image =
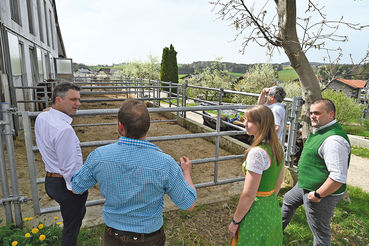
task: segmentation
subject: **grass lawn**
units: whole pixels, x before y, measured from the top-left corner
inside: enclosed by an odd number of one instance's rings
[[[293,80],[298,78],[298,76],[295,71],[296,70],[290,69],[286,69],[285,67],[285,69],[278,71],[278,78],[283,81],[288,82],[293,81]]]
[[[230,200],[198,206],[191,212],[179,210],[171,211],[164,213],[164,226],[168,245],[184,245],[188,246],[207,245],[211,246],[228,245],[231,239],[227,229],[237,205],[239,195]],[[369,208],[368,204],[369,198],[369,193],[365,193],[359,188],[348,186],[348,193],[352,202],[340,201],[335,210],[331,225],[332,231],[332,245],[352,245],[365,246],[369,245]],[[283,245],[294,245],[299,246],[312,245],[313,241],[313,237],[307,223],[305,216],[304,207],[300,207],[284,232],[284,241]],[[98,246],[102,244],[105,225],[100,225],[93,227],[82,227],[78,239],[78,246]],[[18,229],[6,227],[0,227],[0,245],[9,245],[8,241],[5,237],[11,238],[10,242],[16,240],[21,241],[28,229]],[[41,232],[47,235],[48,240],[52,239],[52,244],[41,244],[44,245],[60,245],[61,226],[47,228],[47,232]],[[34,242],[26,245],[41,245],[37,233]],[[280,204],[282,204],[282,196],[279,197]]]

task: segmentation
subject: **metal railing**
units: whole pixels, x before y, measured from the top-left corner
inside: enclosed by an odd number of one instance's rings
[[[175,140],[212,137],[216,137],[215,152],[215,156],[210,158],[191,160],[194,165],[211,162],[214,162],[214,181],[205,183],[195,184],[196,187],[206,187],[234,182],[244,180],[244,177],[240,177],[223,180],[218,180],[218,162],[221,161],[243,158],[243,155],[237,155],[219,156],[219,145],[220,137],[227,136],[246,134],[245,130],[225,131],[221,132],[219,127],[217,127],[216,131],[212,132],[164,136],[148,137],[147,140],[151,142]],[[23,112],[22,115],[27,157],[28,161],[34,213],[37,214],[42,214],[60,210],[58,206],[52,207],[41,208],[39,200],[38,184],[43,183],[45,178],[41,177],[37,177],[35,156],[34,153],[39,151],[37,147],[33,145],[33,133],[31,123],[31,119],[36,117],[41,112]],[[183,112],[203,110],[217,110],[219,113],[223,110],[227,110],[244,109],[250,107],[246,105],[218,105],[216,106],[179,107],[163,108],[148,108],[149,113],[178,112]],[[117,114],[119,109],[110,109],[100,110],[94,109],[92,110],[81,110],[75,115],[77,116]],[[81,142],[81,147],[91,147],[104,145],[112,143],[116,141],[116,140],[109,140],[85,142]],[[86,205],[90,206],[98,204],[102,204],[105,200],[101,199],[99,200],[88,201]],[[216,125],[220,126],[220,122]]]
[[[89,102],[120,101],[132,96],[140,100],[148,100],[153,101],[154,105],[159,107],[149,108],[150,113],[160,113],[171,112],[176,114],[176,120],[171,120],[151,121],[158,122],[179,121],[180,117],[187,118],[187,112],[195,113],[212,119],[216,122],[215,131],[204,133],[195,133],[182,135],[160,136],[146,138],[150,141],[164,141],[197,138],[215,137],[215,156],[191,161],[195,165],[205,163],[214,162],[214,180],[210,182],[195,184],[198,188],[224,184],[244,180],[244,177],[235,177],[230,179],[218,180],[218,162],[220,161],[243,158],[243,155],[236,155],[220,156],[219,152],[220,138],[224,136],[231,136],[245,134],[244,128],[235,125],[221,119],[222,112],[231,110],[236,112],[240,112],[253,105],[236,105],[226,104],[223,100],[225,94],[236,95],[251,97],[258,97],[258,94],[227,90],[220,88],[210,88],[162,81],[130,78],[123,78],[108,80],[93,80],[83,81],[76,78],[75,84],[79,84],[81,88],[82,102]],[[29,112],[20,112],[16,115],[22,117],[28,164],[34,214],[40,214],[58,211],[59,207],[50,207],[42,208],[40,204],[40,197],[38,188],[38,184],[43,183],[44,177],[37,177],[35,155],[38,150],[33,141],[32,119],[37,116],[40,112]],[[284,124],[289,126],[287,143],[283,143],[285,149],[286,165],[293,166],[293,161],[292,156],[296,153],[297,149],[295,145],[296,139],[296,135],[299,125],[298,120],[303,102],[301,98],[297,97],[292,99],[285,99],[285,104],[286,111]],[[194,89],[206,91],[211,91],[217,93],[217,101],[210,101],[195,97],[188,97],[188,89]],[[94,109],[92,110],[79,110],[76,116],[96,115],[107,114],[117,114],[118,109]],[[5,190],[2,201],[9,215],[9,205],[13,202],[29,199],[13,193],[13,198]],[[102,141],[81,142],[81,147],[88,147],[105,145],[117,141],[115,140],[100,140]],[[105,95],[107,94],[115,95],[115,98],[84,98],[84,95]],[[106,123],[90,122],[92,123],[75,125],[72,127],[108,125],[117,123]],[[91,206],[104,203],[103,199],[87,201],[87,206]],[[227,131],[221,131],[220,127],[222,123],[234,129]],[[42,90],[46,96],[44,100],[45,105],[49,105],[48,91]],[[41,100],[35,100],[21,101],[17,103],[39,103]],[[187,107],[189,101],[205,105]],[[216,116],[210,116],[202,112],[207,111],[216,111]],[[18,87],[15,89],[28,89],[41,90],[37,87]],[[161,103],[166,103],[167,107],[160,107]],[[119,95],[124,95],[124,98],[119,98]],[[2,182],[7,179],[1,177]],[[4,183],[2,187],[8,186]],[[16,172],[12,176],[16,177]]]

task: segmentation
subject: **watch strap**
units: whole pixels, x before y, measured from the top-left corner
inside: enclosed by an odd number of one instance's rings
[[[321,199],[322,198],[318,192],[316,191],[314,191],[314,196],[317,198]]]
[[[232,219],[232,223],[236,225],[238,225],[242,222],[241,221],[237,222],[233,217]]]

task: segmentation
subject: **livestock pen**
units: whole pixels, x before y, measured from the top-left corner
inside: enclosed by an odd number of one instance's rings
[[[211,90],[218,93],[218,101],[209,101],[199,98],[192,98],[187,96],[187,91],[192,85],[129,78],[106,81],[75,81],[81,88],[81,101],[83,106],[74,118],[73,125],[80,140],[84,159],[95,147],[111,143],[117,140],[118,136],[116,115],[121,101],[131,97],[148,102],[151,121],[151,126],[148,140],[155,143],[164,151],[178,160],[181,155],[186,155],[190,157],[194,165],[193,172],[193,180],[197,188],[207,188],[199,190],[199,199],[211,201],[225,199],[231,194],[238,193],[243,186],[238,183],[244,179],[240,166],[244,150],[249,146],[229,137],[245,133],[244,129],[239,128],[229,131],[220,131],[221,117],[222,111],[242,111],[251,105],[237,105],[223,104],[222,99],[223,93],[238,93],[244,96],[256,96],[255,94],[229,91],[215,88],[195,87],[200,90]],[[20,118],[22,123],[15,145],[15,153],[17,165],[17,173],[11,175],[11,179],[19,183],[20,189],[19,196],[10,198],[9,192],[3,192],[3,202],[5,207],[13,203],[21,204],[23,213],[27,215],[53,213],[59,210],[58,206],[46,196],[42,185],[44,181],[44,171],[43,164],[34,141],[33,124],[34,118],[40,113],[27,111],[20,112],[7,110],[7,113]],[[205,127],[191,119],[190,114],[197,114],[203,116],[203,111],[216,111],[217,115],[213,116],[216,121],[216,130]],[[287,99],[287,112],[286,123],[293,127],[298,118],[300,102],[298,98],[294,100]],[[103,204],[104,200],[99,194],[98,186],[90,190],[90,197],[87,205],[91,206]],[[288,160],[288,156],[293,156],[294,145],[288,143],[293,141],[293,132],[297,130],[290,126],[286,148],[286,164],[291,164]],[[197,106],[186,106],[189,101],[200,104]],[[96,217],[96,211],[90,213]],[[97,221],[92,215],[91,221]],[[33,102],[26,103],[39,103],[39,101]],[[291,117],[294,113],[295,118]]]

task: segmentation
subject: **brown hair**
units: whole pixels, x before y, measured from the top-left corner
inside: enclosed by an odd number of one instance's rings
[[[62,82],[64,83],[60,83],[56,86],[55,87],[53,91],[52,98],[52,102],[54,105],[56,101],[56,97],[59,97],[64,98],[69,90],[71,90],[80,91],[80,87],[79,87],[76,85],[69,82]]]
[[[253,123],[258,127],[258,131],[254,137],[253,143],[249,149],[245,153],[245,160],[248,154],[251,149],[257,146],[264,140],[266,145],[270,145],[273,157],[277,160],[277,165],[281,164],[283,160],[283,150],[278,138],[277,133],[275,129],[274,117],[271,109],[263,105],[258,105],[253,107],[246,110],[244,117],[249,121]],[[273,160],[270,161],[273,162]]]
[[[325,107],[326,112],[329,112],[327,113],[333,112],[335,116],[336,110],[334,103],[329,99],[325,98],[320,98],[322,99],[318,99],[314,101],[313,101],[311,105],[313,105],[323,103]]]
[[[138,139],[145,136],[149,129],[150,125],[150,117],[147,108],[143,102],[138,100],[132,99],[128,99],[123,102],[121,107],[118,113],[118,121],[125,127],[126,137],[136,139]]]

